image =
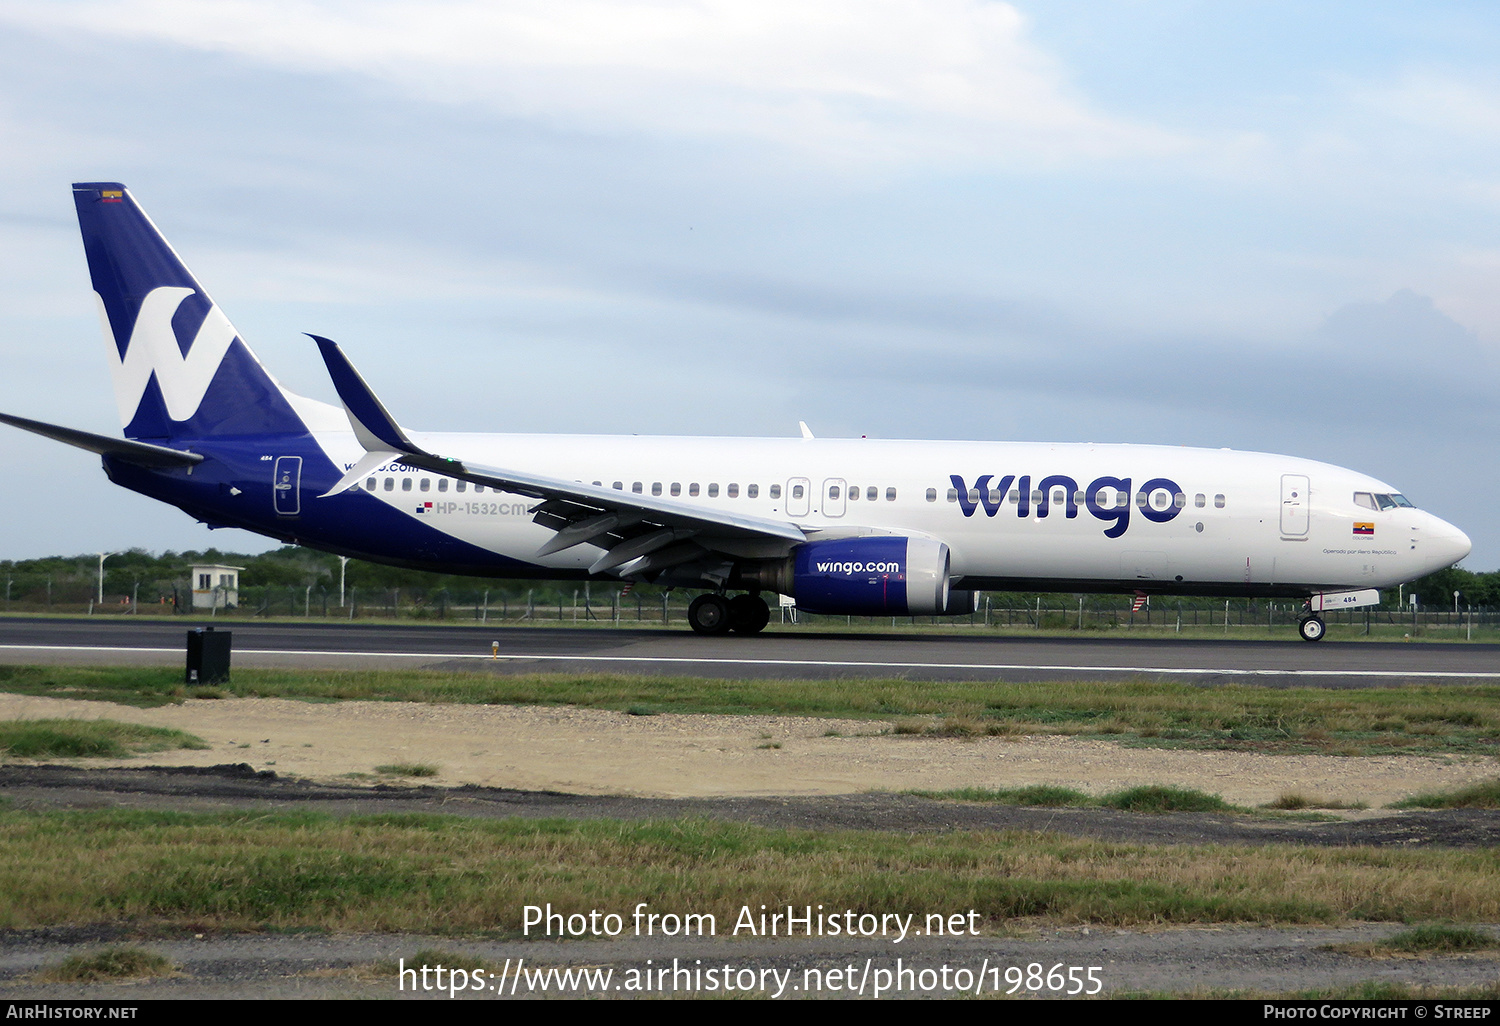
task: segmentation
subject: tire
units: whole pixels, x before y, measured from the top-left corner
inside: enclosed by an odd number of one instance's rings
[[[1326,634],[1326,625],[1318,616],[1309,616],[1302,619],[1299,623],[1299,634],[1304,641],[1313,642],[1322,641]]]
[[[731,625],[730,607],[728,602],[719,594],[709,593],[698,596],[689,606],[688,619],[691,627],[697,634],[716,635],[726,633]]]
[[[748,635],[760,632],[767,626],[770,616],[768,604],[758,595],[744,594],[733,597],[729,602],[730,629],[736,633]]]

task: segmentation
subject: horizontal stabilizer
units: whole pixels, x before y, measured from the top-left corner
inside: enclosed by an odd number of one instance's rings
[[[8,424],[97,454],[109,456],[142,466],[155,468],[188,467],[204,461],[202,455],[147,443],[114,438],[0,413],[0,423]]]

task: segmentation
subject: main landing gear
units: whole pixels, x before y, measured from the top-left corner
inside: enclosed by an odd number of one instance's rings
[[[1314,642],[1322,640],[1326,634],[1326,626],[1323,620],[1315,614],[1307,614],[1299,622],[1298,628],[1299,634],[1304,641]]]
[[[767,603],[757,594],[743,594],[728,598],[715,592],[698,596],[689,606],[688,617],[690,625],[695,632],[708,635],[723,634],[731,631],[742,634],[759,633],[769,623],[770,613]]]

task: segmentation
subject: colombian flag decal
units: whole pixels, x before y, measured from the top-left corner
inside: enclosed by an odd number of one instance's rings
[[[1356,536],[1373,536],[1375,532],[1375,524],[1366,522],[1355,522],[1353,525],[1353,534]]]
[[[100,197],[102,202],[113,202],[115,203],[122,202],[123,192],[120,190],[101,190]]]

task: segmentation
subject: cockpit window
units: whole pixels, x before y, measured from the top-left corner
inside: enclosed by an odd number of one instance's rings
[[[1414,505],[1401,494],[1393,494],[1389,497],[1396,507],[1415,508]]]
[[[1372,496],[1378,505],[1378,509],[1382,511],[1397,508],[1415,508],[1413,504],[1401,494],[1376,494]],[[1360,496],[1365,493],[1356,493],[1356,502],[1360,502]]]
[[[1390,495],[1379,494],[1375,496],[1381,510],[1388,510],[1396,507],[1396,504]]]
[[[1372,493],[1359,492],[1355,492],[1353,496],[1353,500],[1356,505],[1373,510],[1379,509]]]

